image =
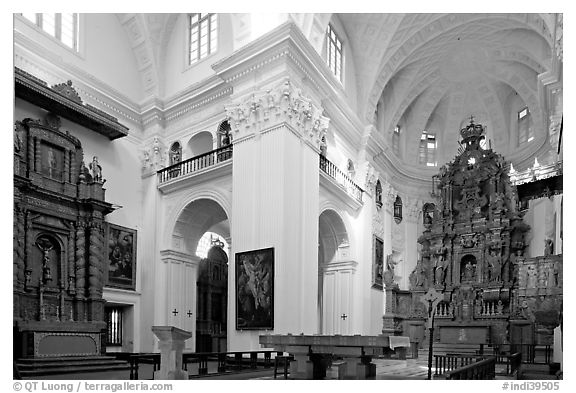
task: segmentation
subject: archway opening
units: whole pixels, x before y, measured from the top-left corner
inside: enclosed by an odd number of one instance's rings
[[[190,289],[186,293],[190,298],[185,300],[187,310],[182,319],[191,325],[183,328],[194,329],[195,335],[195,352],[227,352],[228,257],[230,242],[230,225],[226,213],[220,204],[210,199],[203,198],[192,201],[183,209],[176,222],[172,236],[172,244],[174,249],[188,255],[193,260],[199,260],[195,283],[185,283]],[[193,318],[195,326],[191,324]]]
[[[319,217],[318,285],[318,319],[319,323],[318,330],[320,334],[348,334],[349,319],[351,306],[349,292],[350,284],[350,256],[348,235],[344,224],[340,216],[334,210],[325,210]]]

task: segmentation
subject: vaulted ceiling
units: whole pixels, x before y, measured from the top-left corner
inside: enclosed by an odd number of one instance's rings
[[[322,43],[321,36],[331,18],[339,18],[348,39],[347,47],[355,68],[357,113],[362,122],[371,123],[378,116],[377,129],[385,139],[390,137],[395,125],[403,123],[406,141],[404,147],[417,145],[422,130],[432,125],[445,130],[446,158],[457,149],[457,133],[465,119],[472,115],[489,127],[491,140],[503,150],[510,149],[510,97],[517,96],[531,111],[535,128],[545,137],[546,123],[543,105],[538,94],[538,76],[550,68],[554,45],[553,30],[554,14],[294,14],[290,18],[299,25],[314,47],[320,52]],[[127,33],[134,51],[145,91],[155,96],[161,91],[163,73],[160,60],[179,14],[118,14],[118,18]],[[416,163],[417,149],[405,148],[402,158],[406,163]]]

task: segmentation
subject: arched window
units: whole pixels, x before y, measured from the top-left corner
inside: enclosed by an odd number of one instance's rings
[[[433,166],[437,166],[437,142],[435,134],[424,130],[421,136],[419,150],[419,163],[430,167]]]
[[[527,106],[518,112],[518,144],[521,145],[529,142],[534,139],[534,133],[532,125],[531,115]]]
[[[400,156],[400,137],[401,129],[399,125],[397,125],[394,130],[392,137],[392,141],[393,149],[394,153],[398,156]]]

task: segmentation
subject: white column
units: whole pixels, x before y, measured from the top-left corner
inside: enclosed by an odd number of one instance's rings
[[[185,351],[195,351],[196,333],[196,325],[197,283],[198,267],[200,259],[198,257],[172,250],[160,250],[161,258],[165,272],[165,280],[166,286],[164,287],[166,302],[161,311],[164,315],[168,325],[192,332],[192,339],[186,341]]]
[[[327,119],[320,115],[322,111],[285,80],[278,85],[254,92],[238,100],[234,106],[227,109],[233,132],[234,149],[233,170],[233,215],[231,233],[234,240],[232,254],[270,247],[274,247],[274,331],[264,330],[237,331],[235,327],[236,307],[234,256],[230,267],[228,329],[231,350],[259,349],[258,335],[269,333],[316,334],[317,325],[319,168],[319,143],[327,125]]]

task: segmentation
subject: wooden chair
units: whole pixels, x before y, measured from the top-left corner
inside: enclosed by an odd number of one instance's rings
[[[291,354],[287,356],[283,355],[281,356],[276,356],[275,358],[274,369],[274,379],[278,378],[277,377],[278,369],[279,367],[283,367],[284,380],[285,379],[287,379],[290,362],[294,360],[294,358]]]

